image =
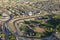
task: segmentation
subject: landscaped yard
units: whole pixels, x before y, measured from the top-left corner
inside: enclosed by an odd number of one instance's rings
[[[59,31],[60,29],[59,30],[60,19],[59,21],[60,16],[59,18],[55,18],[51,17],[54,19],[48,19],[50,20],[46,19],[48,20],[43,24],[41,24],[41,20],[37,20],[39,19],[35,20],[25,21],[24,22],[23,26],[20,27],[20,30],[25,32],[23,33],[27,35],[24,36],[30,37],[34,37],[39,38],[46,37],[52,35],[53,32],[57,32],[53,30],[55,30]],[[48,16],[48,18],[49,18],[49,17]],[[24,26],[24,24],[25,24],[25,25]]]
[[[36,20],[32,21],[25,21],[25,24],[31,25],[29,26],[25,26],[27,25],[21,26],[20,30],[24,31],[26,34],[27,35],[29,36],[27,37],[38,37],[36,38],[42,37],[42,33],[45,32],[45,29],[38,27],[40,26],[32,25],[35,23],[39,24],[41,22],[39,21]]]

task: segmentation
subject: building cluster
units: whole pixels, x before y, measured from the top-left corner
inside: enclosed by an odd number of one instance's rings
[[[57,20],[58,19],[54,20],[56,18],[54,18],[56,14],[59,14],[60,16],[59,12],[60,14],[60,0],[28,0],[30,1],[26,0],[0,0],[0,4],[1,2],[0,7],[0,40],[5,38],[6,40],[5,35],[7,38],[8,39],[12,40],[13,38],[13,40],[17,39],[21,40],[20,36],[21,37],[20,34],[24,34],[22,36],[26,35],[24,36],[27,37],[33,37],[38,36],[36,37],[41,37],[41,35],[46,36],[46,35],[42,33],[48,32],[46,33],[51,32],[53,31],[52,28],[48,28],[51,26],[52,27],[53,24],[54,25],[53,23],[56,21],[58,25],[59,21],[60,23],[59,19],[58,21],[55,20]],[[60,36],[60,34],[57,33],[59,32],[56,32],[54,37],[57,36],[59,38],[60,38],[59,34]],[[48,23],[48,22],[52,22],[52,24],[52,25],[49,24]],[[50,39],[49,40],[52,38],[53,40],[52,36],[53,38],[53,34],[50,38],[49,36]],[[46,40],[49,38],[45,39],[45,38],[42,40]],[[24,40],[24,37],[22,37],[23,40]],[[58,26],[60,27],[59,24]],[[32,40],[32,38],[30,39]],[[27,40],[29,40],[28,38]],[[34,40],[36,40],[35,38]],[[39,38],[38,40],[40,40]],[[60,39],[57,39],[59,40],[60,40]],[[4,23],[1,23],[2,22]],[[22,30],[24,31],[21,31]],[[43,34],[40,34],[41,33]],[[19,38],[18,36],[19,35]]]

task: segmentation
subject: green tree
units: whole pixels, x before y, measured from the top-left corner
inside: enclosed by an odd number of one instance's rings
[[[9,40],[15,40],[15,36],[13,34],[9,34],[8,36]]]
[[[25,24],[31,24],[31,21],[24,21]]]
[[[29,29],[25,26],[21,26],[20,29],[21,31],[25,31],[25,32]]]

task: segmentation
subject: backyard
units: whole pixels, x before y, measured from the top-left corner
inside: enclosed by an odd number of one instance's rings
[[[35,20],[25,21],[24,22],[23,26],[20,27],[20,30],[24,32],[23,33],[26,35],[24,36],[30,37],[34,37],[39,38],[46,37],[52,35],[52,33],[58,31],[59,33],[60,28],[59,30],[60,26],[59,28],[60,22],[60,17],[58,15],[57,17],[59,18],[56,18],[52,16],[52,18],[51,20],[48,16],[47,22],[46,20],[44,24],[40,24],[42,23],[41,20],[37,20],[39,19]],[[48,21],[48,19],[49,19],[49,20]],[[24,26],[24,24],[25,24],[25,25]]]

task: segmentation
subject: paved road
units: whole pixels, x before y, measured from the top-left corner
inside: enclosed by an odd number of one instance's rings
[[[5,35],[5,40],[8,40],[8,37],[6,33],[5,28],[8,28],[7,23],[8,21],[9,23],[10,18],[11,20],[10,16],[6,16],[8,17],[3,19],[5,20],[1,19],[4,21],[3,26],[4,31]]]
[[[35,16],[31,16],[31,17],[28,16],[28,17],[23,17],[23,18],[21,18],[19,17],[12,20],[12,17],[9,18],[4,24],[4,27],[7,27],[13,33],[19,30],[17,30],[18,29],[18,27],[15,27],[16,26],[15,24],[18,23],[17,21],[21,21],[21,20],[30,19],[30,18],[35,18],[36,16],[44,16],[44,15],[35,15]],[[21,38],[22,38],[22,40],[41,40],[41,39],[31,39],[31,38],[24,38],[24,37],[20,37],[19,40],[21,40]],[[14,29],[14,32],[13,32]],[[15,25],[15,26],[14,25]],[[13,28],[12,27],[13,27]],[[18,37],[17,37],[18,38]]]
[[[9,21],[7,24],[9,28],[12,32],[16,33],[17,29],[14,25],[16,22],[17,20],[18,22],[18,20],[22,22],[26,19],[31,19],[36,17],[37,16],[43,16],[47,14],[42,15],[40,14],[41,15],[36,15],[25,17],[25,16],[21,18],[22,17],[18,17]]]

